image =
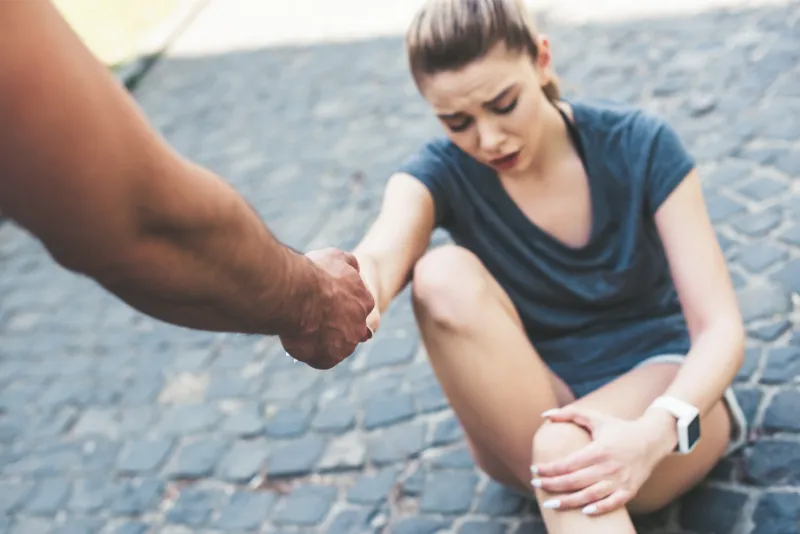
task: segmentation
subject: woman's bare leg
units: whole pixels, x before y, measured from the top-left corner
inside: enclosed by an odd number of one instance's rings
[[[415,267],[413,291],[415,313],[432,366],[465,432],[476,463],[494,480],[531,493],[529,465],[535,455],[537,463],[562,457],[588,444],[589,436],[576,425],[561,423],[542,425],[541,412],[575,401],[569,388],[546,367],[526,337],[510,300],[474,255],[459,247],[445,246],[428,253]],[[715,408],[702,422],[703,442],[692,455],[666,459],[628,508],[637,511],[649,511],[662,506],[690,487],[710,470],[724,451],[729,433],[726,410]],[[655,364],[635,370],[575,403],[622,417],[638,417],[654,398],[665,390],[675,371],[675,364]],[[628,511],[623,509],[595,518],[579,512],[543,510],[550,534],[597,533],[631,534],[634,530]],[[552,497],[538,490],[536,496],[541,502]]]
[[[490,476],[499,482],[530,493],[531,439],[542,421],[540,413],[575,399],[568,388],[547,368],[529,342],[510,299],[473,254],[457,246],[443,246],[428,253],[416,264],[412,289],[415,313],[432,367],[467,436],[476,463]]]

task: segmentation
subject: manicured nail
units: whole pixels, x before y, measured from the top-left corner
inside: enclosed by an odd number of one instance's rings
[[[531,480],[531,485],[535,488],[541,488],[542,484],[541,480],[537,478],[535,478]]]
[[[596,505],[592,504],[587,506],[582,509],[582,513],[589,515],[592,514],[596,513],[597,509]]]
[[[549,417],[557,412],[557,409],[551,409],[542,413],[541,416],[547,418],[545,417]]]
[[[535,477],[536,476],[537,476],[539,472],[539,468],[537,466],[533,466],[533,464],[530,468],[531,475]]]
[[[544,508],[551,509],[556,509],[560,507],[560,500],[556,499],[551,499],[542,503],[542,507]]]

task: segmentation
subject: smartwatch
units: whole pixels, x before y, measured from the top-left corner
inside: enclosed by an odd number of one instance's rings
[[[665,410],[675,417],[677,430],[678,442],[674,452],[680,454],[687,454],[693,450],[700,437],[700,423],[699,410],[694,406],[677,398],[668,396],[661,396],[654,400],[651,406],[660,408]]]

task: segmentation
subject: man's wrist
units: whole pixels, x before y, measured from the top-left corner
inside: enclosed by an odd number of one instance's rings
[[[289,250],[289,257],[287,263],[287,279],[292,286],[291,297],[286,304],[288,314],[292,319],[294,335],[307,336],[319,331],[324,321],[325,311],[330,293],[329,275],[310,259],[301,253]]]

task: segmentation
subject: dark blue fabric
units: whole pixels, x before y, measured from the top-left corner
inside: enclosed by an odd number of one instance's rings
[[[590,183],[593,217],[591,239],[584,248],[570,248],[533,224],[506,193],[493,169],[474,160],[444,137],[431,140],[397,169],[416,177],[428,187],[434,199],[437,226],[447,230],[454,242],[474,252],[509,295],[521,316],[527,335],[546,363],[570,385],[602,383],[628,370],[650,356],[665,353],[686,353],[690,345],[688,332],[652,215],[695,165],[671,126],[655,115],[623,105],[568,101],[573,110],[573,131]]]

